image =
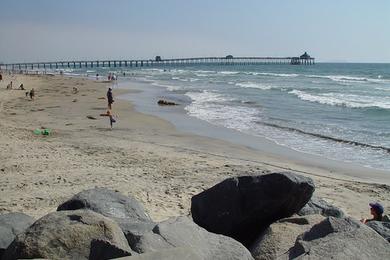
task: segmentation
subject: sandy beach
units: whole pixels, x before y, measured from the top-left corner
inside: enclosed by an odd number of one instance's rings
[[[319,164],[309,159],[297,160],[295,155],[290,158],[267,153],[267,147],[259,150],[218,139],[190,134],[176,129],[174,125],[158,117],[137,112],[131,102],[115,98],[114,111],[118,116],[118,122],[114,125],[114,129],[110,131],[108,118],[98,115],[105,112],[107,106],[105,98],[107,88],[111,83],[87,79],[45,75],[5,75],[0,83],[0,213],[20,211],[38,218],[48,213],[56,210],[56,206],[81,190],[96,187],[105,187],[135,196],[143,204],[154,221],[161,221],[171,216],[188,215],[190,211],[190,197],[231,176],[262,174],[273,171],[293,171],[313,178],[316,185],[316,195],[341,208],[348,214],[356,218],[369,217],[368,202],[379,201],[385,206],[385,213],[390,211],[390,173],[354,166],[330,164],[326,167],[326,161]],[[34,88],[36,92],[35,100],[30,101],[22,90],[6,90],[6,85],[12,80],[15,87],[23,83],[27,90]],[[50,128],[53,132],[48,136],[34,135],[33,130],[38,128]],[[116,97],[131,90],[113,89]],[[72,93],[72,87],[78,87],[79,93]]]

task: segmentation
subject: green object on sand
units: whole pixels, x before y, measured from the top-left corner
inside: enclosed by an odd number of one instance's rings
[[[42,132],[43,135],[49,135],[51,133],[51,129],[43,129]]]
[[[48,135],[50,134],[52,130],[47,128],[45,129],[36,129],[32,132],[37,135],[42,135],[40,134],[44,135]]]

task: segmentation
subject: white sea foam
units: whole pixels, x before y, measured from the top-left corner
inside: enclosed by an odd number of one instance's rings
[[[204,91],[200,93],[192,92],[186,94],[192,99],[192,103],[185,108],[190,115],[217,125],[238,130],[247,130],[253,128],[256,120],[259,120],[259,110],[252,107],[232,105],[227,104],[224,102],[232,100],[218,93]]]
[[[258,72],[249,72],[246,74],[253,75],[262,75],[266,76],[283,77],[298,77],[299,75],[300,74],[290,73],[274,73]]]
[[[236,83],[235,85],[240,87],[247,88],[254,88],[264,90],[268,90],[273,88],[273,87],[269,85],[265,85],[260,83],[249,82],[246,82],[242,83]]]
[[[362,83],[366,82],[383,83],[390,82],[389,80],[383,79],[380,77],[376,78],[378,79],[373,78],[361,77],[352,76],[344,75],[306,75],[306,77],[313,78],[320,78],[329,79],[336,82],[353,83]]]
[[[167,89],[169,91],[173,91],[182,90],[183,88],[179,86],[171,85],[162,84],[157,82],[152,82],[151,85],[159,87],[163,87]]]
[[[352,94],[330,93],[316,94],[312,94],[299,90],[293,90],[288,93],[295,95],[302,100],[307,101],[323,104],[335,106],[341,106],[353,108],[365,108],[374,107],[386,109],[390,109],[390,97],[381,97],[367,96],[363,96]]]
[[[220,73],[218,74],[232,75],[238,74],[241,72],[235,71],[221,71],[217,73]]]

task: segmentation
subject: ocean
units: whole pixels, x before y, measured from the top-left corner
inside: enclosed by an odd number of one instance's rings
[[[85,74],[94,75],[98,73],[105,76],[111,71],[119,75],[119,80],[134,79],[165,89],[167,97],[175,99],[184,104],[184,110],[188,115],[213,124],[242,132],[249,135],[264,137],[291,149],[340,161],[356,163],[363,166],[390,171],[390,64],[318,63],[312,66],[270,65],[225,66],[202,65],[182,67],[148,68],[107,68],[69,69],[64,72],[73,75]]]

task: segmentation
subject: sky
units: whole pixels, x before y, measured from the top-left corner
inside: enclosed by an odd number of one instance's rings
[[[165,58],[211,56],[225,56],[229,54],[236,56],[297,56],[306,51],[318,61],[327,62],[390,62],[390,0],[384,0],[240,0],[105,0],[68,0],[64,1],[48,0],[0,0],[0,62],[54,61],[59,60],[137,59],[149,59],[159,55]]]

